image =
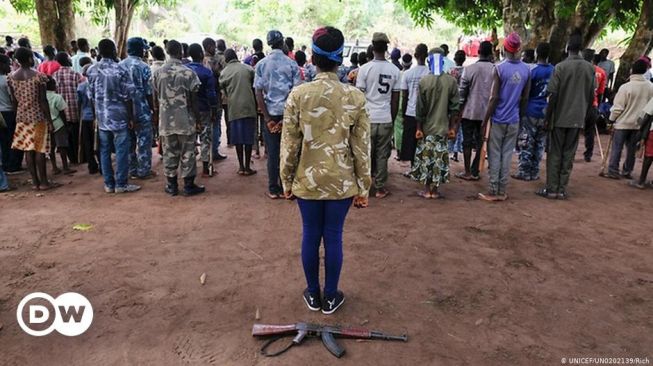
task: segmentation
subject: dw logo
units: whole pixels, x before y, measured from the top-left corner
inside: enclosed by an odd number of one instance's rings
[[[61,334],[67,336],[77,336],[85,332],[91,325],[93,318],[93,310],[91,305],[87,298],[80,294],[71,292],[65,293],[60,295],[56,299],[45,293],[36,292],[28,295],[22,299],[18,306],[16,315],[18,323],[25,332],[33,336],[44,336],[49,334],[55,330]]]

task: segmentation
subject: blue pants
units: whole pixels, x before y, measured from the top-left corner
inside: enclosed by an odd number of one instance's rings
[[[99,130],[100,152],[102,174],[104,179],[105,186],[109,188],[124,188],[128,185],[129,162],[129,155],[131,144],[130,131],[126,128],[118,131],[111,131]],[[115,178],[111,159],[111,155],[112,147],[115,151],[116,155],[116,165]]]
[[[336,294],[343,260],[342,241],[343,228],[346,216],[354,198],[339,200],[310,200],[298,199],[298,205],[301,213],[303,225],[302,252],[302,261],[309,292],[317,295],[320,289],[319,278],[319,251],[320,243],[324,238],[325,258],[325,278],[324,296],[331,297]]]
[[[220,141],[222,133],[221,125],[222,119],[222,109],[218,109],[216,119],[212,121],[212,149],[213,157],[218,156],[219,152]]]
[[[132,176],[144,177],[150,174],[152,166],[152,151],[153,129],[152,122],[148,119],[135,124],[133,130],[130,130],[130,140],[129,169],[129,174]]]
[[[517,142],[520,149],[519,153],[518,174],[521,177],[528,180],[534,180],[539,178],[540,164],[544,151],[547,133],[544,127],[544,119],[540,119],[526,116],[522,118]]]
[[[456,139],[454,140],[448,140],[448,151],[451,153],[459,153],[463,152],[462,148],[463,138],[462,132],[462,128],[459,128],[456,135]]]
[[[267,164],[269,193],[276,194],[282,194],[283,190],[281,186],[280,175],[280,153],[281,133],[271,133],[266,124],[263,128],[263,132],[265,144],[268,156]],[[271,119],[277,122],[282,120],[283,116],[271,116]]]
[[[2,160],[2,149],[0,149],[0,191],[3,191],[8,189],[9,188],[8,181],[3,169]]]

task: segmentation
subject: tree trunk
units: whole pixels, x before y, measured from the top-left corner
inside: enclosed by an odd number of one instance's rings
[[[116,44],[118,57],[122,59],[127,57],[127,52],[126,45],[129,31],[134,13],[136,0],[114,0],[115,21],[114,36]]]
[[[58,51],[67,51],[69,43],[74,37],[74,16],[72,0],[36,0],[35,4],[39,25],[41,41],[42,45],[53,45]]]
[[[555,13],[554,15],[555,4],[555,0],[530,0],[528,7],[528,24],[530,24],[530,30],[527,40],[526,38],[524,48],[530,48],[535,49],[540,42],[548,42],[553,27],[555,23]]]
[[[620,59],[619,68],[615,80],[615,91],[624,83],[628,80],[632,64],[641,56],[649,53],[653,47],[653,2],[644,0],[642,5],[641,14],[634,34],[626,50]]]
[[[526,40],[528,36],[528,31],[525,24],[528,10],[528,4],[519,0],[503,0],[503,12],[504,36],[506,36],[512,32],[516,32],[520,36],[522,40]]]

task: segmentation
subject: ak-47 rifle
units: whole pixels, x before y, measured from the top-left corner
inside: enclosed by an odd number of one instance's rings
[[[330,353],[339,358],[343,356],[346,351],[335,341],[335,337],[344,338],[371,339],[402,341],[407,342],[407,335],[401,335],[397,336],[389,335],[376,331],[372,331],[362,328],[354,328],[335,326],[326,326],[317,324],[303,323],[283,325],[274,325],[254,324],[251,335],[259,337],[275,336],[266,342],[261,349],[261,354],[268,357],[272,357],[280,355],[295,345],[299,345],[306,336],[321,337],[323,343]],[[272,353],[267,353],[267,348],[276,341],[288,335],[295,335],[291,343],[279,351]]]

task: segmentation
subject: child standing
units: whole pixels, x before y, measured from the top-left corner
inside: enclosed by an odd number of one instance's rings
[[[91,65],[89,58],[84,58],[90,62],[84,65],[82,69],[83,81],[78,85],[77,92],[78,104],[80,107],[82,125],[81,126],[81,139],[80,143],[82,147],[83,155],[87,162],[88,171],[91,175],[99,173],[99,166],[98,164],[99,156],[96,159],[97,152],[95,148],[95,122],[94,111],[92,103],[87,94],[88,87],[87,72]],[[85,62],[83,58],[80,62],[81,63]]]
[[[55,149],[56,148],[60,155],[62,160],[63,174],[69,174],[77,172],[69,168],[68,161],[68,135],[65,126],[66,120],[63,112],[66,108],[66,103],[62,96],[56,93],[57,86],[54,78],[48,77],[46,96],[53,124],[52,141],[55,141],[51,146],[50,158],[52,165],[54,175],[61,174],[62,171],[57,167]]]
[[[438,191],[440,185],[449,181],[449,159],[447,145],[447,139],[455,139],[456,133],[456,124],[459,108],[459,94],[457,81],[454,77],[448,74],[435,75],[431,74],[420,79],[416,111],[417,130],[415,139],[419,140],[412,169],[410,173],[411,178],[426,186],[425,190],[417,193],[421,197],[429,199],[444,197]]]
[[[639,180],[630,182],[630,185],[636,188],[644,189],[648,172],[653,162],[653,123],[652,125],[653,117],[653,98],[651,98],[645,107],[640,118],[641,127],[640,132],[641,137],[640,148],[644,150],[644,159],[642,165],[642,169]]]
[[[457,65],[449,70],[449,74],[453,76],[456,79],[457,85],[460,85],[460,81],[464,70],[464,64],[466,60],[466,55],[464,51],[460,50],[455,53],[454,60]],[[448,144],[448,149],[450,153],[453,153],[452,160],[456,162],[459,162],[458,154],[463,152],[462,147],[463,136],[462,135],[462,129],[458,127],[455,140],[450,140]],[[459,126],[459,122],[455,124]]]

